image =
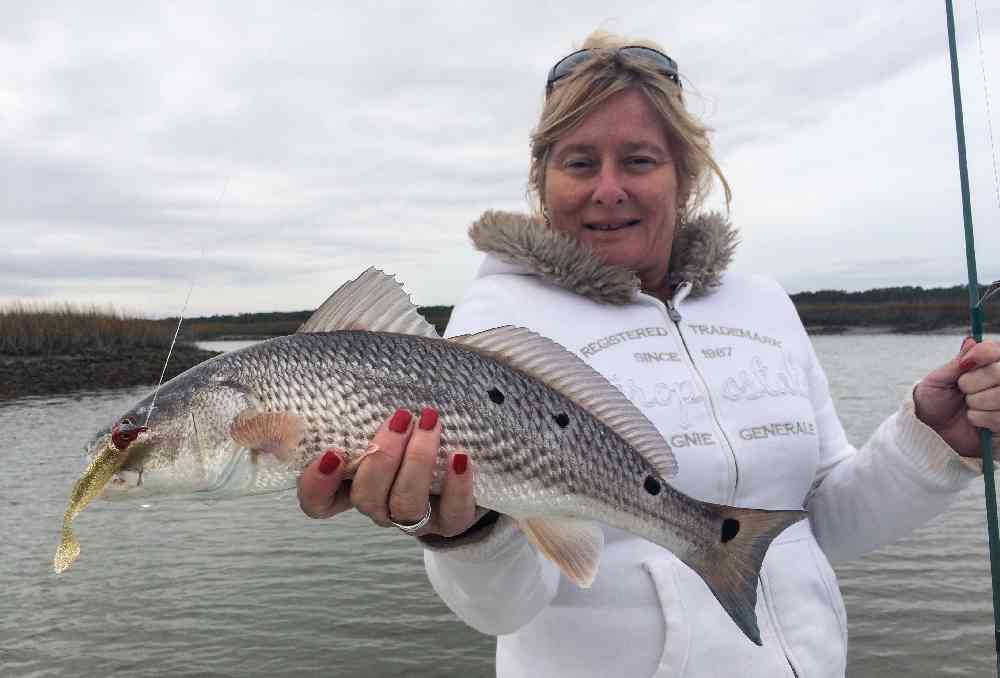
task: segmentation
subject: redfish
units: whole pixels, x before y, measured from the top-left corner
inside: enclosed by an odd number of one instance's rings
[[[760,566],[770,542],[783,530],[806,515],[804,511],[737,508],[697,501],[674,489],[668,481],[677,474],[677,460],[660,433],[622,393],[580,359],[556,343],[525,329],[509,326],[444,340],[420,315],[399,283],[379,271],[371,269],[336,291],[296,333],[218,356],[170,380],[159,390],[152,413],[152,393],[117,421],[146,423],[148,430],[139,434],[112,472],[102,494],[109,499],[165,494],[227,497],[290,489],[308,462],[329,447],[344,449],[349,467],[356,467],[368,450],[372,433],[397,408],[436,408],[444,427],[432,491],[437,493],[449,451],[464,450],[473,461],[476,504],[513,517],[531,543],[577,585],[588,588],[597,574],[604,536],[597,522],[632,532],[665,548],[698,573],[734,621],[754,643],[761,644],[754,610]],[[94,449],[107,449],[110,433],[93,440]]]

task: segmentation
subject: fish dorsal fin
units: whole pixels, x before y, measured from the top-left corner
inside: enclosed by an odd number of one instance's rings
[[[294,450],[305,436],[305,427],[302,421],[297,415],[284,412],[259,412],[252,410],[245,410],[236,416],[230,427],[230,434],[234,441],[258,453],[270,455],[283,462],[290,461]]]
[[[594,523],[573,519],[529,518],[518,522],[519,527],[533,545],[547,558],[557,565],[565,576],[582,588],[589,588],[596,576],[604,543],[603,531]]]
[[[663,479],[673,478],[677,473],[677,461],[670,447],[656,428],[637,407],[603,376],[578,357],[557,343],[524,328],[504,326],[475,334],[454,337],[449,340],[488,354],[494,354],[513,367],[529,374],[573,401],[619,435],[648,461]]]
[[[336,290],[296,332],[303,333],[327,332],[355,329],[415,335],[432,338],[440,338],[435,328],[421,316],[400,283],[394,278],[375,268],[369,268],[356,279],[346,283]]]

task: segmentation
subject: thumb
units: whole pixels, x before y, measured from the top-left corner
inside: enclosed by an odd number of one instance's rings
[[[346,493],[338,493],[344,473],[343,457],[335,449],[330,449],[312,461],[303,472],[298,481],[298,495],[300,506],[305,514],[313,518],[328,518],[350,508],[350,503]]]
[[[954,386],[957,382],[959,378],[967,369],[964,363],[964,358],[976,345],[975,340],[971,337],[966,337],[957,356],[943,365],[934,370],[925,377],[923,381],[926,385],[939,388],[949,388]]]

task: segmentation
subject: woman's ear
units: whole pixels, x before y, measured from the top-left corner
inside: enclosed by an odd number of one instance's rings
[[[689,178],[683,183],[685,184],[678,187],[676,202],[677,224],[683,222],[688,214],[688,202],[690,195],[690,186],[691,178]]]

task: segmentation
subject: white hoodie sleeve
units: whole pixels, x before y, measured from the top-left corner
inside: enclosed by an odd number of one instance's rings
[[[820,465],[806,505],[817,541],[831,562],[849,560],[903,537],[943,511],[965,486],[981,472],[981,462],[958,456],[939,435],[916,417],[912,397],[907,398],[898,411],[885,420],[861,448],[857,449],[849,443],[835,410],[825,375],[807,338],[811,355],[809,383],[820,439]]]
[[[544,610],[556,595],[560,576],[558,569],[536,552],[510,518],[501,516],[487,538],[473,545],[441,550],[425,550],[425,567],[430,582],[440,597],[459,618],[480,632],[491,635],[502,635],[514,632]],[[448,326],[448,336],[472,333],[511,323],[517,324],[517,318],[506,307],[506,298],[489,281],[477,280],[470,288],[465,298],[454,310]]]
[[[493,528],[487,539],[473,546],[463,546],[446,550],[425,550],[424,557],[427,575],[436,592],[455,614],[471,627],[487,635],[504,635],[514,632],[530,621],[552,601],[558,588],[560,573],[552,563],[539,556],[510,518],[503,516]]]

